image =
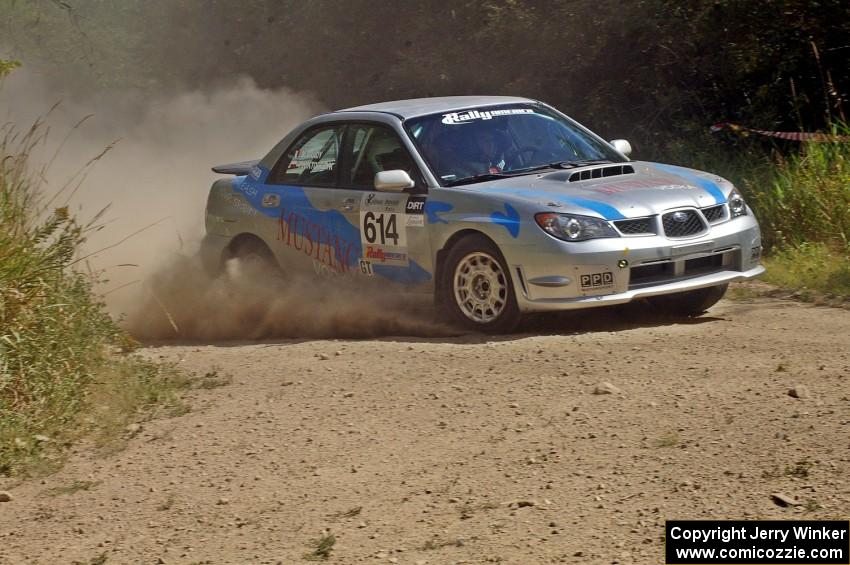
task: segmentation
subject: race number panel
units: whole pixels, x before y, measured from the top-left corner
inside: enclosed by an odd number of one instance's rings
[[[380,264],[404,266],[408,265],[407,231],[407,224],[405,215],[406,195],[369,192],[363,195],[360,208],[360,229],[363,252],[363,260],[375,265]]]

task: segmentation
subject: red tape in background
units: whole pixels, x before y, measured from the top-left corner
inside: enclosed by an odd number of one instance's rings
[[[850,136],[836,135],[814,132],[786,132],[770,131],[754,129],[739,125],[727,122],[721,122],[711,126],[710,131],[714,133],[725,129],[729,129],[736,132],[753,133],[765,136],[794,141],[829,142],[850,142]]]

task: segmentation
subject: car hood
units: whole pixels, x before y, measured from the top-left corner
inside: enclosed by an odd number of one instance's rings
[[[705,207],[724,203],[733,187],[729,182],[715,175],[686,168],[647,162],[633,162],[592,166],[503,179],[457,188],[466,191],[499,196],[506,201],[551,211],[558,211],[595,216],[611,220],[649,216],[677,207]],[[601,177],[578,180],[581,176],[588,177],[595,173]]]

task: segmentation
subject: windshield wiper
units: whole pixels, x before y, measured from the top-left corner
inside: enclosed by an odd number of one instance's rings
[[[610,163],[613,161],[602,159],[588,159],[586,160],[568,160],[555,162],[526,168],[510,170],[499,173],[485,173],[448,181],[443,184],[447,187],[473,183],[488,180],[492,180],[513,177],[544,169],[569,169],[583,166],[597,164]]]
[[[503,173],[481,173],[483,174],[474,175],[450,181],[443,183],[447,187],[460,185],[473,183],[481,181],[508,178],[512,176],[511,174]]]
[[[592,160],[577,160],[559,161],[525,168],[512,170],[511,173],[527,173],[547,169],[569,169],[587,165],[607,163],[611,163],[612,161],[602,159]]]

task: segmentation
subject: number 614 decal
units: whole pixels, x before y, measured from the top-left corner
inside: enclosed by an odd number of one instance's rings
[[[362,214],[362,225],[361,227],[364,241],[370,244],[386,245],[396,247],[406,245],[404,227],[399,232],[399,224],[396,213],[388,213],[367,211]]]

